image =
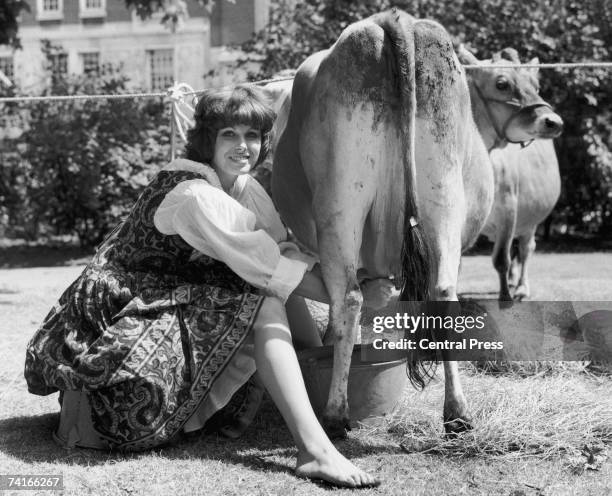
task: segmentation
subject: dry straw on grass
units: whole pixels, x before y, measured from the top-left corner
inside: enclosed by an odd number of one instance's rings
[[[465,367],[470,370],[497,376],[502,375],[518,377],[528,377],[536,375],[546,375],[567,372],[579,373],[587,371],[590,365],[589,361],[570,361],[540,360],[538,361],[487,361],[468,363]]]
[[[606,444],[612,444],[612,397],[610,379],[562,371],[554,374],[540,374],[530,377],[523,376],[519,379],[515,376],[494,377],[480,373],[465,377],[464,386],[473,416],[474,429],[453,438],[440,435],[439,412],[440,406],[439,399],[444,386],[440,381],[420,393],[409,393],[398,409],[398,413],[388,421],[389,432],[401,437],[402,448],[411,452],[427,452],[460,457],[478,456],[551,459],[564,455],[576,456],[586,447],[601,447]]]

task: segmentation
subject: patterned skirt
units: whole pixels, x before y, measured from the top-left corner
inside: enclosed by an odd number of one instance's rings
[[[66,422],[82,398],[87,400],[87,408],[76,408],[82,418],[73,421],[90,423],[92,431],[103,446],[125,450],[140,450],[165,444],[180,432],[199,429],[214,416],[217,422],[226,408],[224,423],[245,424],[245,415],[262,396],[249,380],[255,370],[251,330],[263,299],[256,289],[225,270],[211,278],[209,266],[205,283],[194,283],[194,278],[146,271],[128,271],[120,265],[106,260],[106,250],[101,249],[79,277],[62,295],[28,345],[26,356],[25,373],[29,391],[34,394],[46,395],[59,391],[78,391],[81,395],[67,394],[68,404],[64,404],[62,421]]]

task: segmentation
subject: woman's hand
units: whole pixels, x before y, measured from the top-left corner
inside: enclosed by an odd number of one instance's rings
[[[386,278],[377,278],[363,281],[360,285],[364,301],[363,306],[373,310],[377,310],[386,306],[394,295],[393,291],[395,287],[392,281]],[[303,279],[294,292],[297,295],[328,304],[331,302],[323,281],[319,264],[316,264],[311,271],[307,272]]]
[[[320,266],[317,264],[313,266],[312,270],[306,272],[300,284],[296,288],[292,294],[304,297],[313,300],[327,304],[331,303],[330,302],[329,296],[321,275]]]
[[[298,246],[294,242],[284,241],[279,243],[279,247],[281,255],[293,260],[304,261],[308,266],[308,270],[311,271],[317,262],[316,258],[306,253],[302,252]]]
[[[377,310],[386,306],[393,296],[393,290],[395,287],[392,281],[387,278],[377,278],[363,281],[360,285],[364,301],[363,305],[373,310]]]
[[[300,253],[298,246],[294,243],[289,241],[282,241],[278,244],[281,255],[282,255],[292,259],[299,259]]]

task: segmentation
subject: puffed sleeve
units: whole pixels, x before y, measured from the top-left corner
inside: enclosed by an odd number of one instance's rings
[[[287,241],[287,231],[282,222],[278,213],[275,208],[271,198],[257,180],[248,174],[238,176],[230,193],[239,203],[255,214],[256,218],[256,227],[263,229],[277,242]]]
[[[288,233],[270,197],[258,181],[248,174],[238,176],[231,191],[231,196],[236,199],[239,203],[255,214],[256,220],[255,229],[263,229],[278,243],[282,254],[286,254],[289,250],[292,254],[292,259],[300,259],[308,264],[308,270],[311,270],[314,264],[318,261],[318,257],[308,253],[303,249],[299,248],[295,243],[288,240]]]
[[[155,227],[163,234],[171,235],[178,234],[192,247],[202,253],[223,262],[240,277],[269,294],[276,296],[285,301],[301,281],[308,266],[306,262],[285,257],[281,255],[279,247],[273,238],[262,229],[256,229],[256,216],[224,192],[201,179],[182,182],[167,194],[155,213],[154,220]]]

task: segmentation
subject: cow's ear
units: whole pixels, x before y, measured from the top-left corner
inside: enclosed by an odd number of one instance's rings
[[[539,73],[539,68],[537,67],[533,68],[530,68],[529,70],[534,77],[537,78]],[[535,57],[528,62],[530,66],[531,65],[538,65],[540,62],[538,57]]]
[[[467,65],[479,65],[480,61],[464,46],[466,45],[460,44],[457,50],[457,54],[459,59],[462,64]]]

